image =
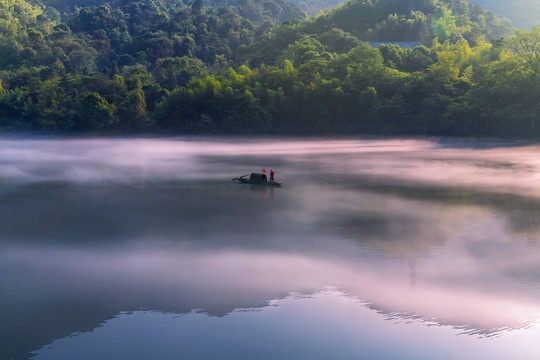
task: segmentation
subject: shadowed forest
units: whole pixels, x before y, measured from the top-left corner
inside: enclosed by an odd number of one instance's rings
[[[517,31],[510,21],[465,0],[353,0],[315,16],[306,15],[326,4],[311,3],[313,8],[283,0],[218,0],[172,1],[168,0],[66,1],[0,0],[0,129],[7,130],[70,132],[148,132],[213,134],[217,133],[314,134],[386,134],[539,137],[540,132],[540,27]],[[413,42],[419,46],[402,48],[396,42]],[[384,42],[375,49],[369,42]]]

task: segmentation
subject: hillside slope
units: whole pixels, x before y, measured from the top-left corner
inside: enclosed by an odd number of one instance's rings
[[[529,29],[533,26],[540,26],[540,1],[536,0],[515,0],[511,1],[505,0],[471,0],[472,2],[477,4],[488,10],[492,10],[497,16],[509,18],[515,26],[524,29]]]
[[[421,42],[429,47],[435,38],[456,42],[461,39],[467,40],[471,45],[482,39],[494,40],[513,35],[513,28],[509,20],[497,18],[493,13],[465,0],[413,0],[409,1],[399,0],[349,0],[343,5],[302,22],[279,27],[267,38],[247,48],[241,48],[237,58],[241,61],[256,65],[263,63],[272,64],[279,59],[279,55],[291,44],[307,36],[314,37],[331,51],[342,53],[349,50],[360,42]]]
[[[270,21],[278,23],[285,21],[296,19],[302,19],[306,17],[306,13],[298,7],[295,3],[288,0],[205,0],[201,1],[191,0],[144,0],[140,1],[122,0],[43,0],[44,4],[54,8],[62,14],[64,19],[69,19],[78,14],[81,9],[87,7],[93,10],[102,5],[106,5],[110,7],[124,7],[131,3],[139,3],[143,6],[148,5],[174,12],[179,9],[192,6],[195,2],[199,3],[203,6],[216,8],[225,7],[232,7],[243,17],[251,21]]]
[[[308,14],[312,16],[317,16],[320,12],[325,10],[332,9],[346,2],[345,0],[290,0],[295,3],[303,10]]]

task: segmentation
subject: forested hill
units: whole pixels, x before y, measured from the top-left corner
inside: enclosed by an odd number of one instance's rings
[[[1,0],[0,8],[0,129],[101,132],[149,131],[195,133],[379,133],[466,135],[499,135],[539,136],[540,128],[535,119],[540,113],[539,103],[540,55],[540,29],[513,35],[511,25],[479,7],[463,0],[351,0],[339,7],[314,17],[305,18],[305,13],[286,0],[228,0],[224,2],[199,0],[183,3],[166,0],[117,0],[82,8],[71,15],[36,0]],[[404,50],[396,45],[367,46],[364,41],[397,41],[419,40],[426,45]]]
[[[472,3],[479,5],[484,9],[493,11],[498,16],[510,19],[515,26],[524,29],[530,29],[531,27],[540,25],[540,2],[536,0],[471,0]],[[334,8],[346,1],[344,0],[291,0],[310,15],[318,15],[320,11]]]
[[[380,0],[376,1],[364,0],[351,0],[333,10],[299,23],[277,29],[266,39],[253,45],[248,49],[242,49],[239,55],[243,61],[249,60],[251,64],[272,63],[292,43],[307,35],[315,38],[331,51],[344,52],[350,49],[360,41],[377,42],[392,42],[415,41],[430,45],[435,38],[442,40],[448,39],[455,42],[462,38],[474,45],[479,38],[491,40],[503,38],[512,35],[513,27],[509,21],[499,19],[492,12],[487,11],[476,5],[463,0]]]
[[[537,0],[514,0],[510,1],[506,0],[472,0],[472,2],[492,11],[499,16],[509,18],[513,23],[516,26],[523,29],[529,29],[533,26],[540,26],[540,2]]]
[[[270,21],[279,23],[290,20],[297,19],[302,19],[306,17],[306,13],[302,10],[293,2],[286,0],[266,0],[262,1],[246,0],[205,0],[202,2],[195,0],[155,0],[151,1],[111,0],[43,0],[44,4],[57,10],[61,15],[63,19],[69,19],[78,14],[81,9],[87,7],[93,10],[102,5],[106,5],[110,8],[124,10],[136,3],[140,7],[156,7],[169,14],[173,13],[183,8],[192,6],[197,2],[207,7],[231,7],[241,16],[251,21]]]

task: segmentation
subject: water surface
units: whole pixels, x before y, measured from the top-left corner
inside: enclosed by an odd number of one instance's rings
[[[540,145],[529,143],[435,139],[396,139],[140,138],[58,138],[0,137],[0,359],[171,359],[184,358],[285,359],[314,358],[323,359],[535,359],[539,358],[540,314]],[[233,184],[231,178],[264,168],[276,170],[276,179],[285,183],[281,189]]]

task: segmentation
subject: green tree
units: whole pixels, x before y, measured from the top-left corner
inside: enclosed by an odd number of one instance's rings
[[[192,5],[192,11],[196,13],[200,13],[203,11],[204,7],[204,0],[195,0]]]
[[[84,130],[97,130],[109,128],[116,126],[117,120],[115,115],[116,109],[115,105],[110,104],[99,94],[95,92],[92,92],[85,95],[80,102],[78,113],[76,117],[76,121],[79,129]]]
[[[123,121],[124,123],[123,125],[131,129],[136,129],[144,127],[146,124],[146,104],[145,95],[142,89],[135,89],[127,93],[127,98],[124,105]]]
[[[441,8],[435,15],[432,22],[432,28],[435,35],[442,38],[449,38],[457,29],[457,23],[456,17],[452,15],[452,10],[445,8]]]
[[[515,30],[515,35],[506,41],[506,47],[511,51],[522,61],[525,72],[529,73],[532,78],[536,78],[540,72],[540,27],[536,26],[530,31]]]

